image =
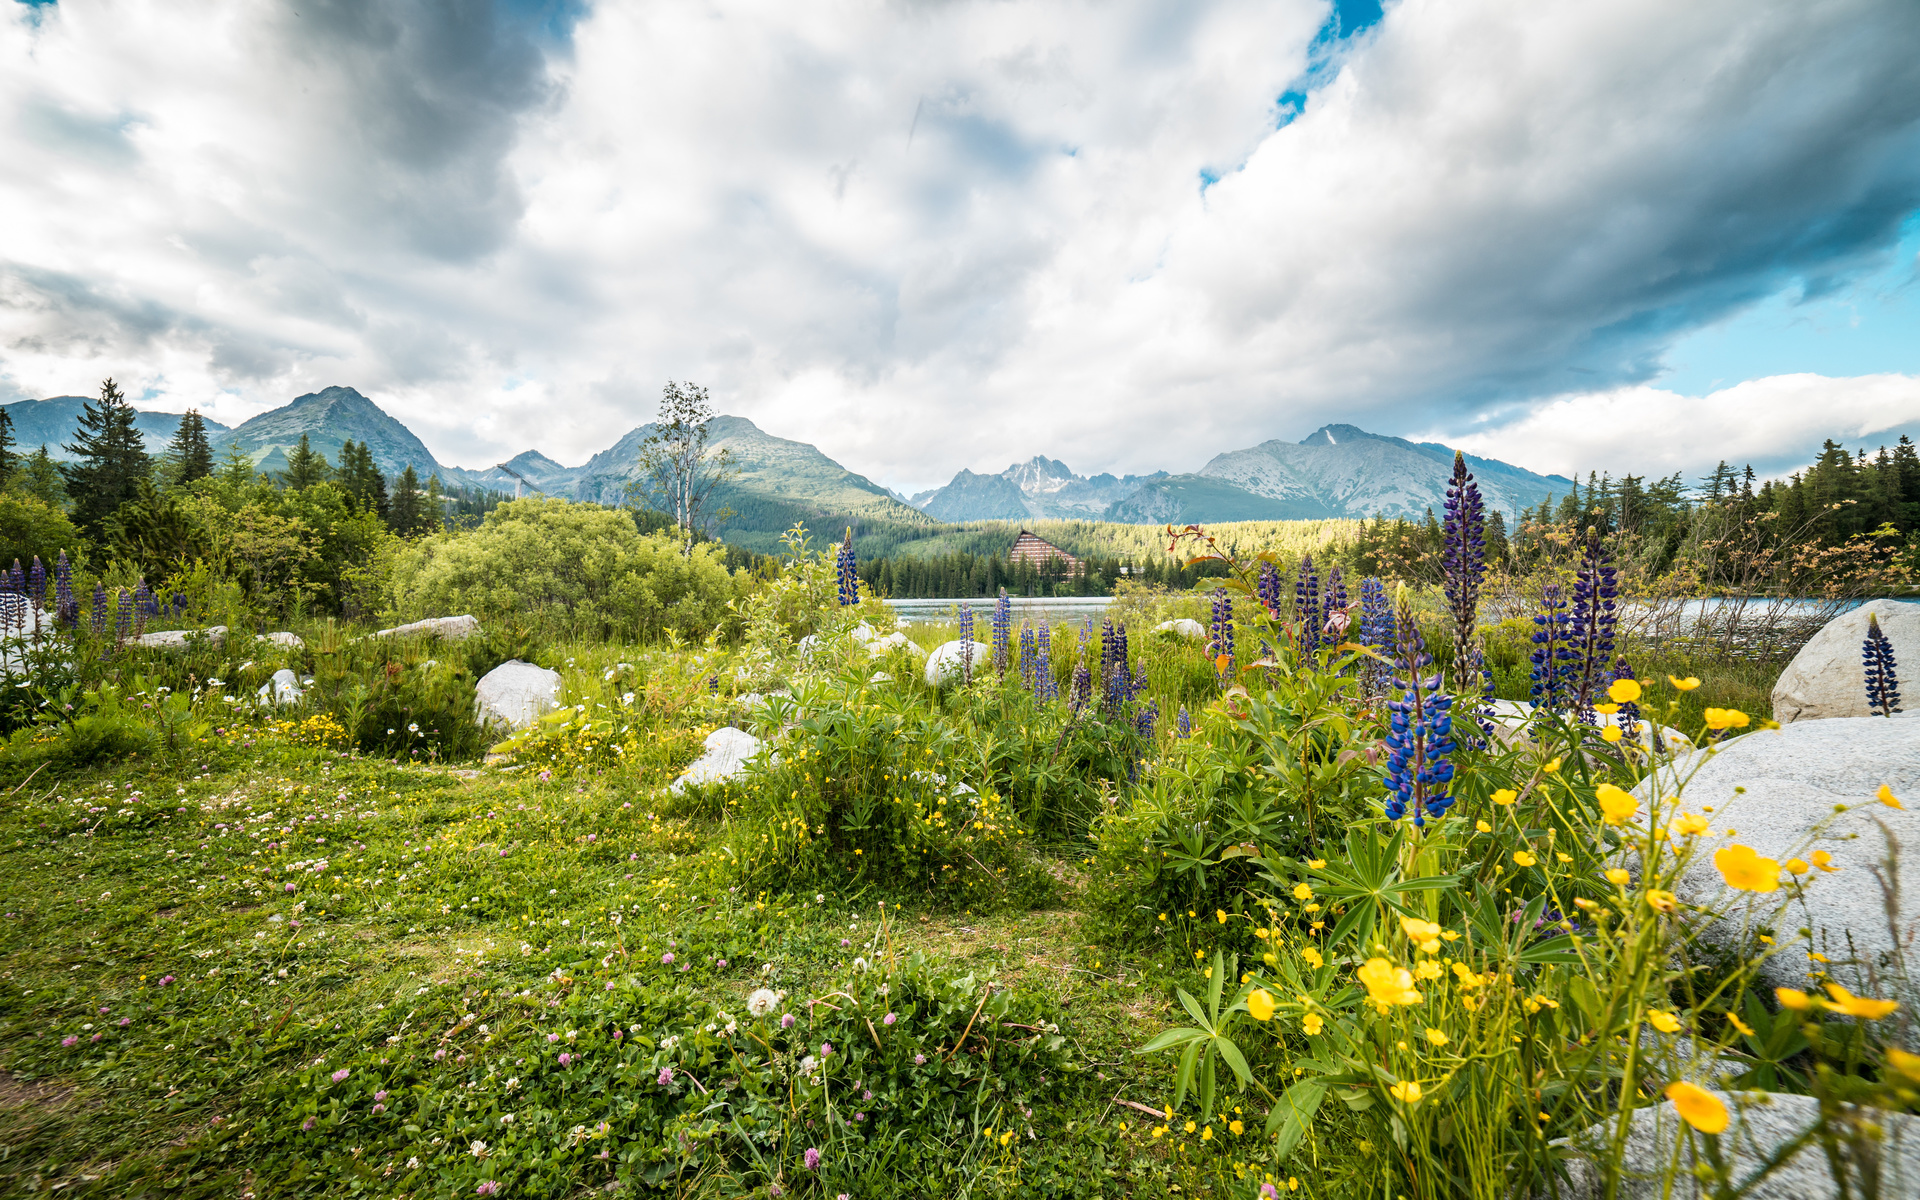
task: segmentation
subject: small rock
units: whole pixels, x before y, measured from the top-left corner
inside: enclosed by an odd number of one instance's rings
[[[991,670],[992,648],[982,643],[954,640],[941,645],[928,656],[925,677],[928,685],[936,688],[963,676],[963,658],[968,652],[966,648],[971,647],[972,671],[976,674]]]
[[[1675,1139],[1686,1129],[1670,1101],[1632,1111],[1626,1142],[1618,1200],[1705,1200],[1712,1192],[1691,1174],[1695,1166],[1709,1163],[1699,1136],[1684,1141],[1674,1170]],[[1774,1093],[1714,1091],[1734,1118],[1720,1138],[1721,1152],[1731,1160],[1735,1187],[1751,1177],[1769,1158],[1819,1121],[1819,1102],[1813,1097]],[[1745,1200],[1821,1200],[1838,1195],[1820,1141],[1814,1138],[1752,1188],[1741,1193]],[[1881,1175],[1879,1196],[1920,1196],[1920,1118],[1876,1111],[1871,1117],[1886,1133],[1879,1147]],[[1615,1126],[1609,1121],[1594,1125],[1566,1142],[1581,1155],[1569,1160],[1568,1187],[1558,1191],[1563,1200],[1596,1200],[1605,1194],[1602,1174],[1594,1160],[1608,1155]]]
[[[377,631],[374,636],[436,636],[448,641],[462,640],[480,632],[480,625],[476,618],[469,614],[449,617],[431,618],[387,629]]]
[[[1869,615],[1876,616],[1882,633],[1892,641],[1896,665],[1909,708],[1920,702],[1920,610],[1920,604],[1875,600],[1832,619],[1806,643],[1777,680],[1771,697],[1776,720],[1784,725],[1797,721],[1870,715],[1866,703],[1862,649],[1867,632]]]
[[[210,644],[217,645],[221,643],[228,631],[228,627],[219,625],[200,630],[178,630],[150,632],[128,639],[128,644],[145,648],[168,649],[183,649],[192,639],[203,638]]]
[[[558,673],[518,660],[511,660],[491,670],[476,684],[476,713],[482,726],[503,726],[514,731],[530,726],[543,714],[557,708],[563,679]]]
[[[884,637],[875,638],[867,643],[868,653],[871,658],[879,658],[899,650],[917,652],[918,648],[903,632],[897,631]]]
[[[1180,618],[1163,622],[1154,627],[1154,632],[1172,634],[1188,640],[1203,640],[1208,636],[1206,628],[1198,621],[1188,618]]]
[[[261,686],[256,693],[259,702],[279,706],[299,703],[303,695],[298,678],[292,670],[283,668],[274,673],[269,682]]]
[[[304,642],[298,635],[284,631],[277,631],[265,634],[265,639],[271,643],[286,648],[296,649],[304,647]]]
[[[733,779],[745,773],[747,761],[760,751],[762,742],[752,735],[731,727],[722,727],[709,734],[705,740],[706,752],[668,787],[671,792],[678,795],[687,785],[703,785]]]

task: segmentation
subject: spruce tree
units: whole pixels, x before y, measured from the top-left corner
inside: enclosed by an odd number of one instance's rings
[[[418,476],[410,462],[398,478],[390,502],[389,524],[395,532],[403,536],[410,536],[418,531],[421,525],[421,515]]]
[[[309,435],[303,433],[293,450],[287,455],[288,467],[282,474],[282,482],[290,490],[302,490],[329,479],[334,474],[325,457],[311,448]]]
[[[438,533],[445,527],[446,507],[441,483],[438,474],[429,476],[422,518],[424,526],[429,533]]]
[[[98,400],[86,402],[74,442],[64,447],[75,459],[61,468],[69,498],[73,504],[72,519],[90,538],[101,539],[106,520],[137,491],[138,483],[151,472],[151,459],[145,450],[143,439],[134,424],[135,412],[110,377],[103,382]]]
[[[214,468],[212,451],[207,437],[204,421],[196,410],[190,409],[182,416],[176,436],[165,453],[172,482],[184,484],[212,475]]]
[[[0,408],[0,486],[4,486],[10,480],[19,462],[13,425],[10,414],[4,408]]]
[[[230,443],[219,469],[218,476],[221,486],[233,493],[236,497],[254,484],[257,475],[253,459],[236,443]]]
[[[12,486],[53,506],[65,507],[66,493],[59,464],[52,459],[46,446],[42,445],[34,454],[19,459],[17,473],[11,481]]]
[[[378,468],[367,443],[357,443],[349,440],[343,444],[338,477],[343,487],[364,511],[378,514],[384,521],[389,515],[389,502],[385,478]]]

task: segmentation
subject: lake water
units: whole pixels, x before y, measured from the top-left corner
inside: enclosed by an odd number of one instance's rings
[[[1113,604],[1112,596],[1038,598],[1009,597],[1016,625],[1021,621],[1063,623],[1101,617]],[[996,598],[976,597],[963,599],[891,599],[884,601],[904,624],[943,623],[957,621],[961,607],[972,609],[982,629],[995,604]]]

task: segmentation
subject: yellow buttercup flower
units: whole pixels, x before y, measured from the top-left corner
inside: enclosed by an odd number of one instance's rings
[[[1829,983],[1824,986],[1832,998],[1831,1007],[1847,1015],[1870,1020],[1876,1020],[1892,1014],[1899,1006],[1897,1001],[1874,999],[1856,996],[1838,984]]]
[[[1615,702],[1623,704],[1636,702],[1641,698],[1642,688],[1638,682],[1630,679],[1620,679],[1612,682],[1608,689],[1608,697]]]
[[[1486,981],[1486,977],[1474,974],[1464,963],[1455,962],[1451,964],[1452,969],[1461,985],[1468,988],[1482,986]]]
[[[1668,679],[1672,686],[1681,691],[1690,691],[1699,687],[1701,682],[1697,677],[1688,677],[1682,680],[1669,674]]]
[[[1682,812],[1674,823],[1674,828],[1683,835],[1694,836],[1706,833],[1709,827],[1709,821],[1702,815]]]
[[[1390,1006],[1419,1004],[1422,999],[1421,993],[1414,988],[1412,973],[1404,968],[1396,968],[1386,959],[1375,957],[1368,960],[1356,973],[1358,979],[1368,990],[1369,998],[1384,1013]]]
[[[1677,905],[1677,898],[1673,892],[1659,889],[1648,889],[1645,898],[1649,906],[1662,913],[1671,913]]]
[[[1602,704],[1595,704],[1593,707],[1594,712],[1601,715],[1612,715],[1616,713],[1620,710],[1620,705],[1616,703],[1606,703]]]
[[[1510,789],[1498,789],[1492,793],[1491,799],[1495,804],[1508,805],[1514,804],[1518,797],[1516,792]]]
[[[1791,874],[1798,876],[1806,873],[1811,869],[1808,863],[1798,858],[1792,858],[1784,864],[1785,869]]]
[[[1320,951],[1312,947],[1303,947],[1301,951],[1302,958],[1312,966],[1317,969],[1324,966],[1324,958]]]
[[[1324,1019],[1317,1013],[1309,1012],[1302,1017],[1302,1028],[1309,1035],[1317,1035],[1324,1026]]]
[[[1782,1007],[1793,1011],[1802,1012],[1810,1010],[1816,1002],[1808,993],[1797,989],[1782,987],[1777,987],[1776,998]]]
[[[1758,893],[1769,893],[1777,890],[1779,883],[1778,876],[1780,868],[1776,860],[1760,856],[1750,847],[1739,845],[1720,848],[1714,855],[1714,864],[1731,888]]]
[[[1649,1010],[1647,1014],[1648,1021],[1654,1028],[1663,1033],[1676,1033],[1681,1027],[1681,1023],[1674,1014],[1660,1010]]]
[[[1904,810],[1904,806],[1887,785],[1882,784],[1877,793],[1877,798],[1882,804],[1892,808]]]
[[[1244,1134],[1245,1128],[1244,1123],[1237,1119],[1229,1123],[1228,1129],[1236,1136]]]
[[[1526,851],[1518,851],[1513,854],[1512,859],[1514,863],[1522,867],[1532,867],[1537,861],[1534,855]]]
[[[1615,886],[1624,888],[1630,881],[1630,874],[1625,868],[1609,868],[1605,873],[1605,878]]]
[[[1708,729],[1718,731],[1734,728],[1745,728],[1750,722],[1750,717],[1741,710],[1708,708],[1704,712],[1704,721]]]
[[[1814,852],[1809,856],[1812,866],[1826,873],[1836,872],[1841,869],[1833,865],[1833,860],[1831,854],[1823,849]]]
[[[1601,738],[1608,743],[1618,743],[1623,737],[1622,731],[1615,725],[1607,725],[1601,731]]]
[[[1631,794],[1611,783],[1601,783],[1596,791],[1596,798],[1600,804],[1605,821],[1613,825],[1623,825],[1631,821],[1638,807],[1638,802]]]
[[[1403,931],[1410,940],[1420,945],[1426,953],[1438,953],[1439,947],[1440,925],[1402,914],[1399,918]]]
[[[1217,909],[1216,914],[1218,923],[1223,924],[1227,923],[1228,919],[1228,915],[1223,910]]]
[[[1429,981],[1440,978],[1443,972],[1439,963],[1431,959],[1418,962],[1414,968],[1414,974],[1420,979]]]
[[[1327,865],[1325,860],[1319,859],[1313,859],[1308,862],[1308,868],[1317,870],[1322,869]]]
[[[1425,1031],[1425,1036],[1429,1042],[1437,1046],[1446,1046],[1450,1040],[1448,1035],[1440,1029],[1430,1028]]]
[[[1887,1047],[1886,1058],[1888,1065],[1911,1080],[1920,1082],[1920,1057],[1895,1047]]]
[[[1684,1121],[1700,1132],[1717,1135],[1725,1131],[1729,1122],[1729,1114],[1725,1104],[1710,1092],[1690,1082],[1676,1081],[1668,1086],[1664,1092]]]
[[[1303,901],[1311,900],[1314,894],[1309,884],[1301,882],[1292,889],[1292,894],[1295,899]]]
[[[1476,830],[1481,833],[1492,833],[1493,827],[1483,819],[1476,821]]]
[[[1555,757],[1547,762],[1543,767],[1543,771],[1547,774],[1557,774],[1561,767],[1562,761],[1559,757]]]
[[[1748,1037],[1757,1036],[1754,1029],[1745,1022],[1738,1016],[1730,1012],[1726,1015],[1729,1023],[1741,1033]]]
[[[1422,1089],[1417,1082],[1409,1081],[1393,1084],[1389,1089],[1391,1095],[1409,1106],[1417,1105],[1423,1097]]]
[[[1246,1005],[1249,1014],[1259,1021],[1266,1022],[1272,1019],[1275,1009],[1275,998],[1264,989],[1256,989],[1247,996]]]

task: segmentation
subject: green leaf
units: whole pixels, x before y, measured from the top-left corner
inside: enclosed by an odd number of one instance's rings
[[[1233,1041],[1223,1036],[1216,1036],[1213,1040],[1212,1044],[1240,1080],[1243,1087],[1253,1081],[1252,1075],[1242,1053]]]
[[[1283,1160],[1295,1149],[1309,1128],[1328,1091],[1324,1085],[1313,1082],[1299,1082],[1288,1088],[1282,1095],[1269,1115],[1266,1131],[1270,1137],[1277,1135],[1274,1145],[1276,1161]]]
[[[1193,997],[1182,988],[1176,988],[1177,997],[1182,1005],[1198,1024],[1211,1032],[1214,1024]]]
[[[1179,1045],[1196,1038],[1203,1038],[1208,1036],[1204,1030],[1187,1027],[1182,1027],[1164,1031],[1138,1050],[1136,1054],[1145,1054]]]

